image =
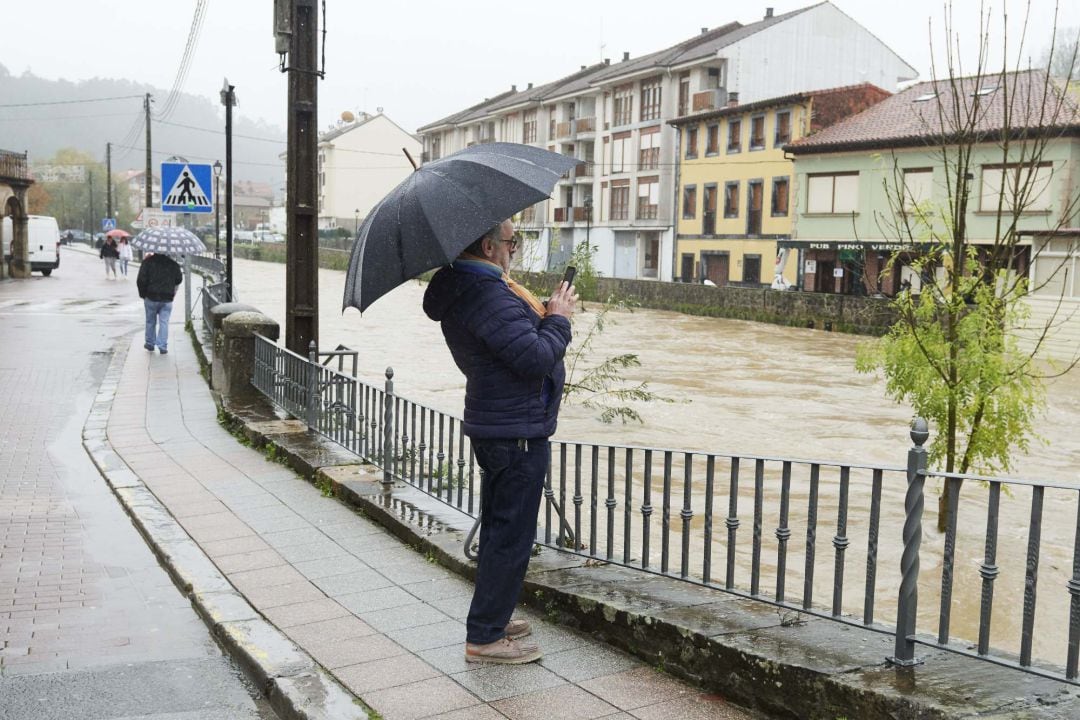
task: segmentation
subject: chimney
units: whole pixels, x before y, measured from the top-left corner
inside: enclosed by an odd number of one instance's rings
[[[581,65],[580,68],[582,71],[586,69],[586,65]]]
[[[516,84],[513,84],[511,87],[511,92],[517,92],[517,88]]]
[[[604,58],[604,64],[605,66],[609,66],[610,64],[610,58]]]
[[[774,10],[775,9],[771,7],[767,7],[766,10],[765,14],[764,19],[769,19],[773,17]]]
[[[701,30],[701,34],[707,34],[708,30],[708,28],[706,27],[702,27]]]
[[[739,104],[739,96],[737,92],[730,92],[728,96],[728,107],[737,107]]]
[[[623,56],[623,61],[628,61],[630,58],[630,54],[628,51],[624,51]]]
[[[531,90],[533,87],[533,83],[531,82],[529,82],[527,86],[527,90]]]

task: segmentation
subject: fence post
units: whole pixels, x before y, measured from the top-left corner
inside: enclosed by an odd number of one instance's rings
[[[319,373],[318,352],[316,343],[313,339],[309,344],[309,357],[307,381],[307,415],[306,422],[309,429],[316,429],[318,421],[319,389]]]
[[[383,416],[382,450],[381,454],[383,471],[383,485],[390,485],[394,482],[392,469],[394,460],[393,455],[393,399],[394,395],[393,382],[394,370],[389,366],[385,372],[385,386]]]
[[[902,666],[911,666],[921,663],[914,655],[915,646],[914,637],[918,604],[917,589],[919,570],[919,553],[922,536],[922,519],[924,504],[924,487],[927,462],[927,451],[923,446],[929,435],[927,420],[917,417],[912,422],[910,436],[915,445],[908,451],[907,474],[907,489],[905,499],[905,521],[903,529],[903,539],[904,547],[901,562],[902,576],[898,602],[894,656],[887,659],[892,663]]]

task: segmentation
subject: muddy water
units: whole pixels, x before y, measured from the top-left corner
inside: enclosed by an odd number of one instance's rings
[[[672,402],[637,405],[645,424],[605,425],[589,410],[573,403],[564,406],[556,438],[589,442],[700,450],[720,454],[784,456],[828,461],[904,466],[911,410],[886,400],[882,381],[853,372],[853,359],[861,337],[648,310],[614,313],[593,346],[595,358],[637,352],[642,366],[626,375],[629,380],[642,381]],[[341,343],[358,351],[361,379],[381,383],[385,368],[392,365],[398,394],[460,417],[464,380],[454,367],[437,326],[425,318],[420,307],[424,286],[414,282],[400,287],[361,316],[353,309],[340,313],[344,273],[320,271],[320,338],[324,348]],[[1077,491],[1048,490],[1044,504],[1034,654],[1060,666],[1064,664],[1070,576],[1077,523]],[[1014,475],[1080,487],[1080,374],[1050,382],[1047,413],[1036,426],[1045,443],[1033,442],[1031,452],[1017,461]],[[1002,568],[994,594],[992,647],[1018,651],[1032,492],[1021,486],[1002,496],[997,564]],[[977,639],[988,494],[986,489],[971,483],[963,489],[953,595],[951,637]],[[888,624],[894,619],[903,514],[903,475],[887,473],[883,482],[875,617]],[[842,607],[861,614],[866,560],[870,473],[853,469]],[[830,605],[834,581],[832,540],[837,522],[837,473],[823,470],[813,588],[815,602]],[[237,260],[237,281],[242,301],[259,307],[284,325],[284,266]],[[802,597],[808,487],[807,465],[796,465],[792,475],[791,528],[786,577],[787,599]],[[924,527],[919,631],[936,636],[943,541],[930,518]],[[779,469],[770,467],[766,475],[761,584],[771,596],[776,586]],[[726,539],[721,520],[727,509],[726,471],[718,467],[713,576],[722,579]],[[748,588],[749,518],[740,529],[737,583]],[[744,467],[739,502],[742,517],[753,508],[753,467]],[[595,318],[588,310],[575,315],[575,333],[580,336]],[[927,511],[936,509],[936,482],[928,484]],[[680,540],[676,531],[671,541],[677,555]],[[700,522],[703,508],[695,507],[695,524]]]

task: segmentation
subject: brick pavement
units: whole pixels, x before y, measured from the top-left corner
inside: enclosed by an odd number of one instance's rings
[[[466,665],[463,656],[466,617],[472,585],[431,562],[385,531],[254,450],[244,447],[216,423],[216,408],[202,378],[191,346],[177,338],[167,357],[144,352],[138,339],[133,340],[109,417],[107,432],[110,446],[143,481],[233,585],[264,616],[386,720],[525,718],[751,718],[750,714],[643,665],[640,661],[526,611],[546,657],[538,664],[514,667]]]
[[[259,696],[241,680],[183,594],[179,593],[132,525],[81,446],[81,433],[115,338],[131,332],[138,319],[133,284],[107,283],[96,273],[79,278],[79,262],[65,252],[63,269],[50,277],[0,283],[0,701],[0,718],[31,720],[38,718],[203,717],[253,718],[273,716]],[[85,265],[98,270],[96,257]]]

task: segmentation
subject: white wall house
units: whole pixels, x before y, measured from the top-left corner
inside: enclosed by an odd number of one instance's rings
[[[411,173],[413,168],[401,149],[406,148],[419,164],[422,149],[419,140],[382,114],[371,115],[361,112],[352,122],[343,121],[320,136],[318,146],[319,228],[342,227],[353,233],[357,221],[361,222],[375,204]]]
[[[638,58],[598,64],[546,85],[507,92],[419,129],[426,159],[435,159],[477,142],[503,141],[526,142],[579,158],[585,163],[558,184],[551,200],[522,215],[521,224],[536,252],[528,253],[530,269],[560,268],[573,248],[586,240],[597,249],[594,260],[598,271],[607,276],[671,280],[673,276],[677,134],[667,121],[689,114],[799,92],[868,82],[894,92],[899,82],[916,78],[916,71],[868,31],[829,2],[825,2],[778,16],[769,11],[761,21],[745,25],[735,22],[702,32],[674,46]]]

